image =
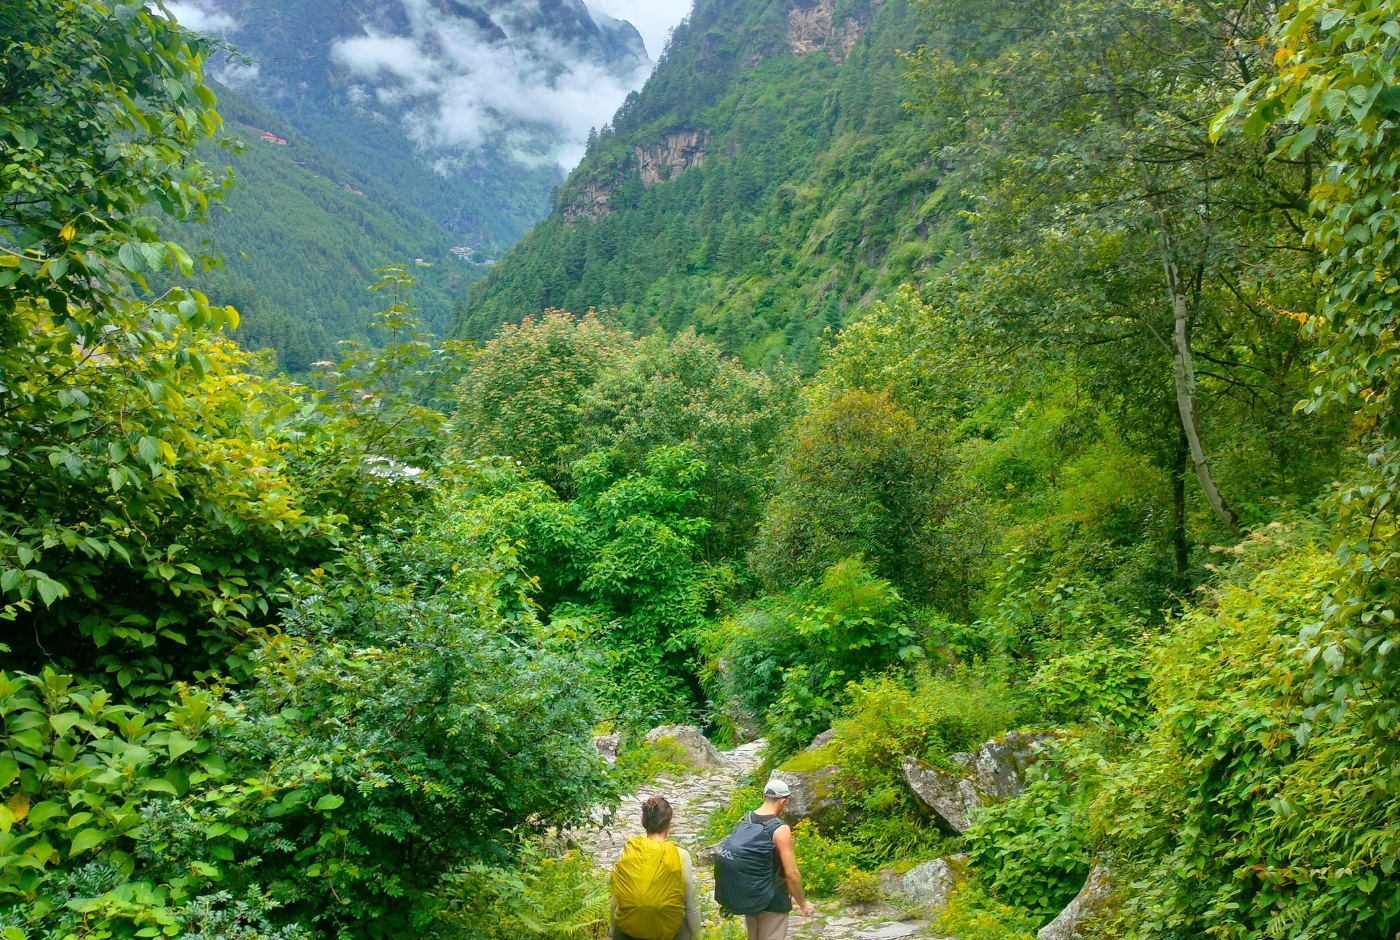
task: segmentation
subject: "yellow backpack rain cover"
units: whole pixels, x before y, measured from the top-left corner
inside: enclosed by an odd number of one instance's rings
[[[679,850],[674,844],[651,839],[645,836],[635,836],[627,840],[623,854],[612,871],[611,886],[615,903],[615,924],[622,932],[636,940],[672,940],[683,922],[685,886]]]

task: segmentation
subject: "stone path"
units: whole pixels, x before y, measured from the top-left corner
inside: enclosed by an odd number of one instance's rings
[[[643,833],[640,821],[640,804],[653,795],[665,796],[676,812],[671,838],[694,854],[703,847],[696,838],[712,812],[727,805],[736,786],[758,763],[764,743],[760,741],[720,753],[725,766],[718,770],[684,775],[678,779],[658,778],[625,797],[610,824],[605,809],[595,811],[593,828],[574,832],[571,837],[592,856],[599,868],[610,869],[622,852],[627,838]],[[906,920],[898,908],[883,904],[860,910],[843,907],[840,901],[831,899],[816,902],[818,913],[810,920],[794,913],[789,930],[789,938],[845,940],[935,940],[924,921]],[[713,867],[696,863],[696,886],[706,917],[706,938],[721,936],[713,901]],[[730,924],[722,936],[743,936],[743,927]]]

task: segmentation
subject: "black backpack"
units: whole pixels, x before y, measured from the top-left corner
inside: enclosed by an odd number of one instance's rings
[[[720,845],[715,853],[715,899],[721,907],[735,914],[754,915],[764,912],[775,898],[777,887],[777,868],[773,840],[774,833],[786,823],[779,817],[761,823],[749,812]]]

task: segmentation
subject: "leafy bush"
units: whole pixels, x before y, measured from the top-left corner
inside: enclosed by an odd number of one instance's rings
[[[1080,650],[1043,663],[1029,682],[1027,690],[1029,696],[1049,723],[1097,723],[1127,731],[1141,728],[1150,713],[1148,695],[1151,676],[1143,649],[1139,646],[1116,646],[1097,636]]]
[[[610,897],[607,878],[588,857],[574,849],[554,857],[528,841],[520,847],[516,865],[496,866],[479,863],[447,876],[436,894],[431,936],[475,940],[521,940],[526,937],[541,940],[600,940],[608,936]]]
[[[868,865],[860,848],[852,843],[822,835],[809,820],[802,820],[794,829],[794,854],[803,877],[805,891],[813,897],[829,897],[835,895],[844,883],[859,876],[863,864]],[[878,890],[878,877],[875,883]]]
[[[836,892],[843,902],[849,905],[871,904],[882,900],[884,895],[878,873],[859,869],[854,867],[847,870],[845,878],[837,886]]]
[[[1246,584],[1227,584],[1183,618],[1154,656],[1153,723],[1142,750],[1111,775],[1094,811],[1094,823],[1135,888],[1127,898],[1120,929],[1134,937],[1174,937],[1206,933],[1232,938],[1268,935],[1322,940],[1393,935],[1400,926],[1400,891],[1395,877],[1400,815],[1396,781],[1400,755],[1393,732],[1369,727],[1364,719],[1379,685],[1343,669],[1341,655],[1332,658],[1337,678],[1349,677],[1357,708],[1339,707],[1332,697],[1312,694],[1309,660],[1300,654],[1300,636],[1317,629],[1323,604],[1344,575],[1334,555],[1304,543],[1269,565]]]
[[[937,919],[935,926],[941,935],[954,936],[962,940],[1034,940],[1038,930],[1044,922],[1042,918],[1022,908],[1006,904],[991,896],[975,876],[962,881],[950,895],[946,906]]]
[[[643,742],[622,748],[610,773],[620,792],[631,792],[640,785],[663,775],[674,777],[693,771],[694,767],[684,746],[671,737],[661,737],[653,743]]]
[[[1082,888],[1088,873],[1090,860],[1088,804],[1083,778],[1074,778],[1055,770],[1051,779],[1034,779],[1020,796],[978,810],[966,835],[970,865],[978,872],[986,889],[996,898],[1032,912],[1046,920],[1058,913]]]
[[[819,581],[783,596],[765,599],[726,621],[707,643],[713,661],[724,664],[724,672],[715,667],[717,696],[734,703],[742,712],[763,717],[771,749],[780,756],[802,748],[835,717],[846,694],[845,685],[894,662],[918,659],[923,653],[902,598],[889,582],[876,576],[862,559],[845,559],[827,569]]]

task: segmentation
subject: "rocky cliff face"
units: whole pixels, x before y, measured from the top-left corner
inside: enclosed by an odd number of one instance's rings
[[[854,47],[865,25],[856,17],[847,16],[836,19],[837,0],[789,0],[786,16],[787,35],[793,54],[802,55],[824,50],[835,62],[844,61]]]
[[[672,179],[688,169],[703,165],[710,134],[706,130],[685,130],[668,134],[661,143],[647,148],[637,147],[635,151],[643,185],[649,186]]]

